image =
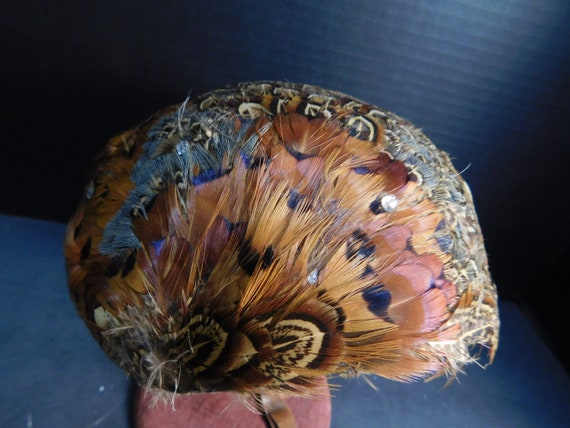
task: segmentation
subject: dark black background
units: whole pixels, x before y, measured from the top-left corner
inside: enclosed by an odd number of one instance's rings
[[[339,90],[391,110],[415,123],[441,148],[449,152],[473,190],[493,273],[503,299],[518,299],[538,321],[537,327],[567,365],[569,352],[563,349],[570,336],[568,317],[570,215],[568,209],[570,182],[568,178],[570,102],[570,3],[562,0],[464,1],[272,1],[37,1],[5,1],[0,15],[2,52],[0,58],[1,104],[0,213],[66,222],[75,207],[93,158],[110,136],[136,124],[160,108],[213,88],[240,81],[264,79],[304,82]]]

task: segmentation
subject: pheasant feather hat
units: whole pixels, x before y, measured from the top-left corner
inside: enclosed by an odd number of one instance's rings
[[[70,293],[79,313],[105,352],[140,384],[149,389],[181,393],[227,391],[248,394],[275,392],[309,396],[321,376],[373,374],[402,382],[444,375],[451,376],[486,352],[491,361],[497,348],[499,323],[496,289],[489,274],[485,249],[470,190],[445,153],[437,149],[421,131],[394,114],[341,93],[307,85],[257,81],[217,90],[162,110],[138,126],[111,139],[97,159],[77,212],[68,225],[65,246]]]

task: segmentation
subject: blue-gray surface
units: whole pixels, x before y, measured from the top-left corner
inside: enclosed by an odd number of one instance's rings
[[[0,427],[129,427],[129,380],[104,355],[76,314],[67,293],[62,248],[64,225],[12,217],[0,216],[0,259],[2,263],[0,282],[4,295],[0,301],[0,374]],[[332,380],[343,387],[334,392],[332,427],[568,427],[570,423],[570,378],[541,339],[524,313],[513,303],[502,303],[502,335],[500,347],[494,364],[483,370],[475,366],[445,389],[443,380],[407,385],[373,378],[378,390],[373,389],[363,380]]]

